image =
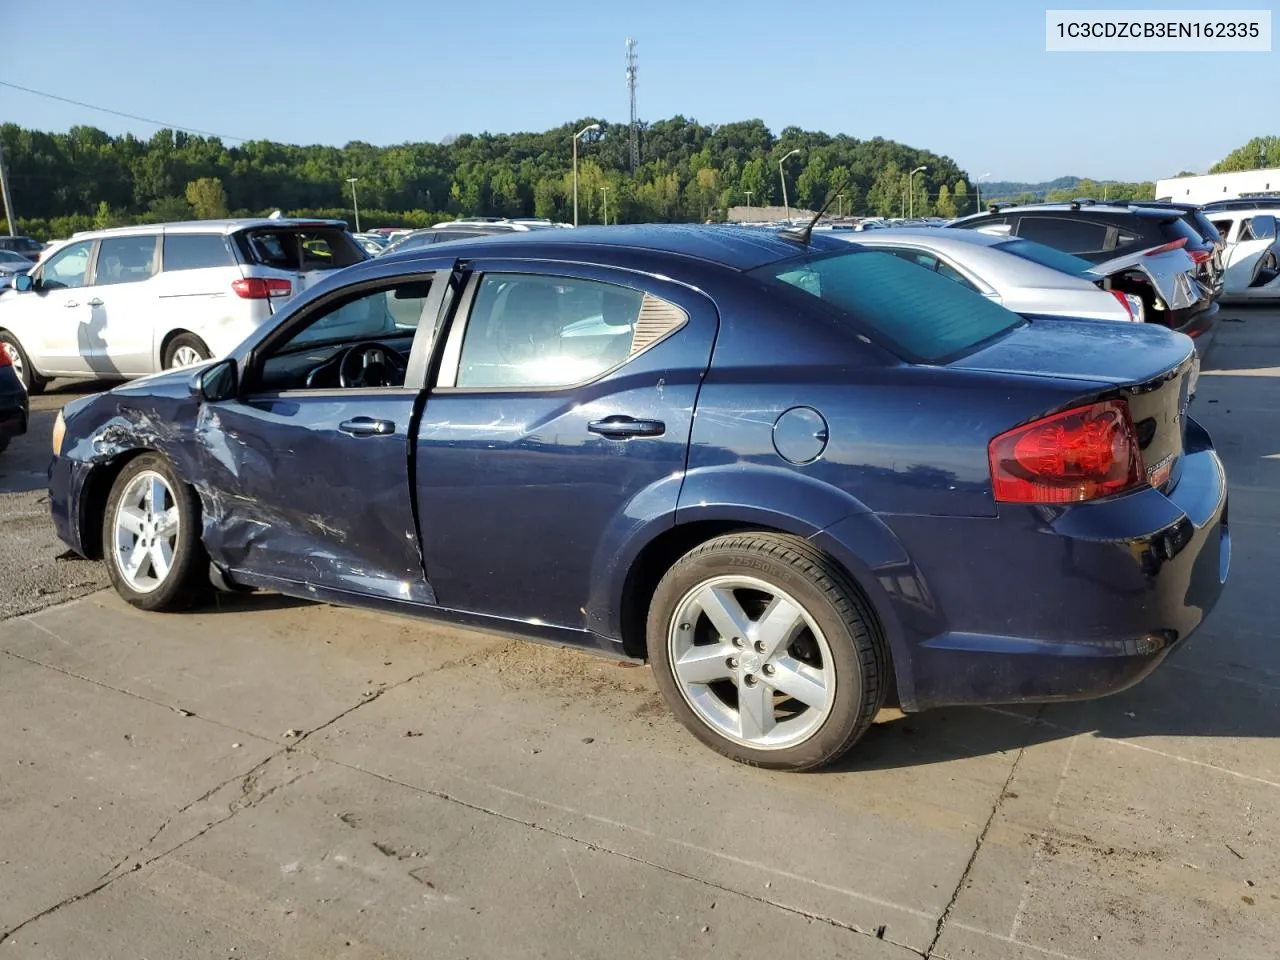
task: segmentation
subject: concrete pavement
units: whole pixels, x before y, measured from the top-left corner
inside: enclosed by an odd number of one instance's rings
[[[1182,653],[1132,692],[1091,703],[902,715],[890,710],[837,770],[809,775],[772,774],[728,763],[698,745],[666,714],[647,670],[467,631],[264,596],[234,598],[194,615],[144,615],[99,592],[0,621],[0,958],[489,957],[756,956],[1116,959],[1273,957],[1280,925],[1280,650],[1273,627],[1280,535],[1280,312],[1236,310],[1219,330],[1192,411],[1212,432],[1229,465],[1234,556],[1231,584],[1210,621]]]

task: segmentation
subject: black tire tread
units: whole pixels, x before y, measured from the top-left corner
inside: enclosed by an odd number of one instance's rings
[[[806,539],[792,534],[743,532],[724,535],[704,542],[687,553],[672,567],[668,574],[706,555],[732,552],[762,555],[788,567],[818,588],[835,610],[847,629],[862,671],[864,693],[859,713],[843,741],[815,762],[802,765],[785,765],[787,769],[798,770],[811,769],[834,762],[850,750],[866,731],[886,701],[891,670],[888,646],[878,620],[860,589],[837,563]],[[717,747],[723,754],[741,762],[753,763]],[[726,748],[734,746],[726,741]]]

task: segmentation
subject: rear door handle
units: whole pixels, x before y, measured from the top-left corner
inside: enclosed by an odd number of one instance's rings
[[[616,415],[590,422],[587,427],[590,431],[612,439],[624,439],[634,437],[651,437],[662,436],[665,432],[665,425],[663,421],[640,419],[623,415]]]
[[[95,307],[103,305],[103,301],[96,297],[88,301],[87,300],[88,305]]]
[[[395,431],[395,424],[390,421],[371,418],[362,416],[347,420],[339,424],[339,430],[349,435],[359,437],[392,435]]]

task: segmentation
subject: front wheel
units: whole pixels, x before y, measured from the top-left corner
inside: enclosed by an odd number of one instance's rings
[[[34,395],[41,393],[44,389],[48,381],[37,374],[28,357],[16,337],[6,331],[0,331],[0,350],[4,350],[8,355],[13,369],[15,373],[23,383],[29,394]]]
[[[165,370],[180,368],[195,365],[211,358],[211,351],[200,338],[192,334],[183,333],[177,336],[168,344],[163,361],[163,366]]]
[[[648,649],[657,682],[670,708],[688,729],[705,744],[739,762],[776,769],[805,770],[828,764],[844,754],[864,733],[884,703],[890,666],[885,644],[862,597],[840,568],[803,538],[768,534],[733,534],[706,542],[685,555],[665,574],[654,595],[648,621]]]
[[[132,605],[147,610],[170,610],[192,606],[206,595],[209,589],[207,560],[201,540],[199,503],[190,488],[179,480],[168,460],[156,454],[147,454],[130,461],[115,480],[107,500],[102,537],[104,557],[110,579],[119,594]]]

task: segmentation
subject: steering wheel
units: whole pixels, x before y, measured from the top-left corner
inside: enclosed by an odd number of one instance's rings
[[[339,364],[338,372],[340,385],[344,388],[361,388],[398,386],[403,384],[408,365],[396,351],[377,341],[368,341],[355,344],[345,351]]]

